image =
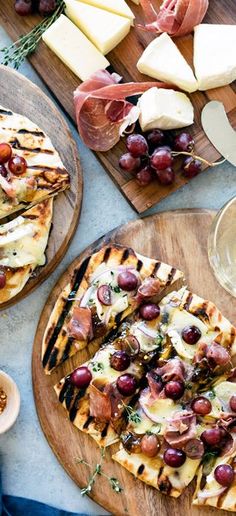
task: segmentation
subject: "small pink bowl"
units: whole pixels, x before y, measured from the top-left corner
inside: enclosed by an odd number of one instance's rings
[[[5,408],[0,415],[0,434],[3,434],[11,428],[15,422],[18,416],[20,408],[20,394],[18,388],[16,384],[10,376],[1,370],[0,371],[0,389],[3,389],[7,396],[7,403]]]

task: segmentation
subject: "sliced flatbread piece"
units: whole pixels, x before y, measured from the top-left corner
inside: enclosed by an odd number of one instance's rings
[[[75,270],[73,276],[61,293],[54,307],[45,332],[42,345],[42,361],[45,372],[49,373],[66,359],[85,347],[91,340],[99,345],[112,328],[117,327],[120,322],[137,308],[140,302],[137,296],[137,290],[129,292],[118,287],[117,278],[120,273],[129,271],[137,277],[139,286],[138,291],[142,290],[142,296],[149,294],[149,299],[154,297],[157,301],[167,292],[183,284],[183,276],[182,272],[164,263],[140,255],[129,248],[113,244],[103,248],[96,253],[86,258]],[[104,285],[109,286],[112,292],[111,304],[107,306],[101,303],[98,298],[98,289]],[[76,330],[81,329],[82,335],[76,338]],[[92,320],[89,325],[89,313]]]
[[[20,292],[37,266],[41,266],[45,264],[45,251],[47,244],[51,224],[53,208],[53,199],[47,199],[28,210],[14,220],[0,226],[0,272],[5,276],[5,286],[0,289],[0,304],[10,300]]]
[[[27,165],[26,172],[20,175],[14,175],[8,171],[7,179],[0,175],[0,220],[22,209],[29,208],[39,202],[69,187],[69,175],[63,164],[59,155],[48,136],[34,123],[24,116],[20,114],[15,113],[8,109],[0,106],[0,143],[9,143],[12,147],[13,153],[25,158]]]

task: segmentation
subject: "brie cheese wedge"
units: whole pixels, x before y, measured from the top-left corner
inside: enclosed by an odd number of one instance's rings
[[[44,33],[42,37],[43,40],[47,45],[59,58],[66,65],[83,81],[87,79],[95,72],[101,69],[105,69],[110,63],[104,56],[68,18],[62,14]]]
[[[164,33],[151,42],[144,51],[136,66],[140,72],[156,79],[173,84],[188,92],[192,92],[197,90],[198,86],[196,78],[195,78],[192,70],[170,37],[167,33]]]
[[[135,17],[132,11],[124,0],[81,0],[82,2],[108,11],[118,15],[123,16],[129,19],[130,19],[132,25],[133,25],[133,21]]]
[[[194,62],[195,72],[198,82],[198,89],[204,91],[208,89],[220,87],[232,83],[236,78],[236,56],[235,52],[236,44],[236,25],[202,24],[195,27],[194,32]]]
[[[68,17],[75,23],[97,48],[104,55],[108,53],[121,42],[128,33],[131,25],[130,19],[118,15],[81,2],[77,0],[65,0],[66,9],[65,12]],[[84,54],[82,59],[86,60],[87,58],[86,54]]]
[[[160,89],[153,87],[146,91],[140,98],[138,102],[138,106],[140,110],[139,120],[142,131],[147,131],[156,128],[164,130],[168,130],[180,128],[188,126],[192,124],[194,120],[194,112],[193,107],[188,97],[183,93],[172,90],[164,89]]]

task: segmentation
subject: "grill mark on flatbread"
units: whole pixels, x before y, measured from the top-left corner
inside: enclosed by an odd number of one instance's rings
[[[156,262],[154,265],[154,266],[153,270],[152,275],[155,276],[161,265],[161,262]]]
[[[191,292],[190,291],[187,297],[186,301],[183,306],[184,309],[188,311],[190,307],[192,300],[193,300],[193,296]]]
[[[83,430],[84,429],[86,430],[94,420],[93,416],[88,416],[87,420],[86,421],[83,426]]]
[[[108,261],[111,251],[112,250],[111,247],[109,247],[105,249],[104,255],[103,259],[105,263]]]
[[[52,352],[50,356],[49,363],[49,367],[50,369],[54,368],[57,362],[57,358],[59,351],[59,349],[55,347]]]
[[[62,357],[62,361],[65,361],[69,356],[71,348],[73,344],[74,340],[72,337],[69,337],[66,344]]]
[[[85,273],[87,269],[91,256],[88,256],[82,263],[78,270],[75,273],[75,279],[73,284],[72,289],[66,301],[63,309],[61,313],[58,320],[53,333],[50,338],[43,358],[43,367],[45,367],[49,361],[52,351],[64,322],[67,315],[73,303],[74,298],[82,280]]]
[[[40,172],[47,171],[55,171],[55,167],[51,166],[39,165],[29,165],[28,164],[27,169],[34,170],[39,170]],[[62,171],[66,172],[66,170],[58,167],[57,168],[56,170],[59,172]]]
[[[52,150],[40,148],[41,147],[30,148],[23,146],[22,146],[17,138],[13,139],[15,140],[11,140],[10,138],[9,142],[13,148],[24,151],[27,151],[33,153],[41,153],[53,155],[54,153],[54,151]]]
[[[106,423],[106,424],[102,431],[101,432],[101,437],[104,438],[107,436],[108,429],[109,427],[109,423]]]
[[[60,403],[63,403],[64,399],[65,399],[66,393],[68,389],[69,385],[68,386],[68,382],[66,379],[65,381],[59,395],[59,399]]]
[[[41,131],[33,131],[25,129],[19,129],[17,132],[17,134],[31,134],[31,135],[45,138],[45,134]]]
[[[209,321],[209,317],[207,313],[206,314],[207,305],[208,307],[208,302],[204,302],[200,308],[192,312],[196,317],[198,317],[204,321],[210,322]]]
[[[120,262],[122,264],[127,260],[130,254],[130,249],[128,248],[126,249],[125,249],[121,257]]]
[[[170,285],[173,280],[174,277],[176,273],[176,268],[172,268],[169,274],[168,275],[168,279],[166,284],[169,285]]]
[[[14,113],[9,110],[1,109],[0,110],[0,114],[7,116],[12,116],[13,114]]]
[[[87,389],[80,389],[80,390],[76,396],[73,404],[69,412],[69,417],[71,422],[73,422],[75,419],[77,414],[78,408],[78,404],[81,398],[84,397],[86,390]]]
[[[144,472],[145,466],[146,465],[142,464],[138,467],[137,474],[138,475],[140,475]]]
[[[139,259],[137,263],[136,271],[137,270],[139,272],[140,272],[143,266],[143,262]]]

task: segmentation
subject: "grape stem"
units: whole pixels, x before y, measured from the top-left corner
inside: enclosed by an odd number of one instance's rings
[[[180,155],[183,155],[191,157],[195,160],[198,160],[210,167],[214,167],[222,164],[226,161],[225,157],[224,159],[214,163],[210,162],[203,158],[199,156],[194,155],[194,153],[192,152],[188,152],[180,151],[182,152],[172,151],[171,154],[172,156],[176,157]]]
[[[26,57],[31,54],[35,51],[41,39],[43,34],[62,13],[65,7],[64,0],[57,0],[57,5],[56,9],[52,15],[44,19],[29,32],[25,35],[19,37],[19,39],[8,47],[3,47],[0,51],[3,55],[3,59],[1,63],[6,66],[12,63],[15,69],[18,69]]]

